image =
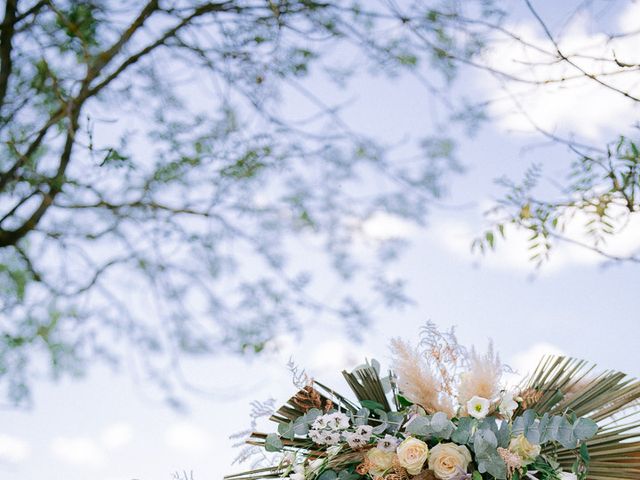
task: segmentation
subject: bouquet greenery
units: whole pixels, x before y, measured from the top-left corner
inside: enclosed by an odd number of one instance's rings
[[[594,368],[583,361],[561,357],[548,357],[542,360],[535,372],[516,389],[506,389],[503,384],[505,368],[491,346],[483,356],[458,344],[454,331],[440,332],[429,323],[423,331],[417,348],[397,339],[392,341],[393,369],[383,376],[379,362],[372,360],[343,375],[355,396],[353,400],[310,378],[296,395],[269,418],[278,424],[277,433],[251,433],[247,443],[275,454],[274,464],[224,478],[228,480],[252,480],[272,478],[286,478],[292,480],[487,480],[605,480],[640,479],[640,383],[619,372],[594,373]]]

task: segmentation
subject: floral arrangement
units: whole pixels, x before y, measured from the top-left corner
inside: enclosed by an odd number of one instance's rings
[[[480,480],[484,479],[515,480],[605,480],[640,479],[640,420],[639,415],[640,383],[618,372],[593,373],[593,368],[583,361],[561,357],[548,357],[541,362],[536,371],[517,388],[505,388],[503,377],[506,369],[491,346],[484,355],[460,346],[453,331],[439,332],[433,324],[426,324],[417,347],[398,339],[392,341],[393,368],[383,377],[379,361],[372,360],[343,375],[356,399],[350,399],[319,382],[309,379],[296,395],[269,418],[278,424],[277,433],[252,433],[246,443],[275,455],[272,465],[224,478],[228,480],[249,480],[281,478],[292,480]]]

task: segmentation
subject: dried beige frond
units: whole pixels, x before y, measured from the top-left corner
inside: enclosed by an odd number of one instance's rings
[[[429,413],[440,411],[447,413],[450,417],[454,414],[452,402],[449,396],[443,393],[442,384],[430,368],[419,351],[400,339],[392,339],[391,348],[394,359],[394,370],[398,378],[398,386],[403,395],[412,402],[422,407]]]
[[[432,369],[437,375],[442,385],[442,389],[448,396],[453,397],[461,369],[467,362],[467,352],[465,348],[458,343],[454,328],[442,332],[433,322],[428,321],[425,326],[421,328],[419,347]]]
[[[493,401],[500,394],[502,376],[504,369],[498,354],[494,352],[493,344],[490,343],[487,353],[481,356],[472,348],[469,358],[469,371],[461,375],[461,379],[458,388],[458,402],[463,406],[474,396],[482,397]]]

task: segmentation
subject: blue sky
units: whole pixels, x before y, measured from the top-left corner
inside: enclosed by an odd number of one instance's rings
[[[0,411],[0,478],[27,480],[93,480],[168,479],[173,471],[193,470],[195,479],[218,478],[241,467],[230,465],[236,454],[228,436],[246,427],[251,400],[273,398],[283,401],[294,391],[285,364],[290,355],[317,378],[342,388],[339,371],[359,363],[365,356],[388,360],[387,342],[391,336],[416,337],[421,324],[430,318],[442,327],[457,326],[461,342],[483,347],[491,337],[507,363],[524,373],[544,352],[561,353],[584,358],[640,376],[637,348],[640,338],[637,315],[640,295],[638,266],[626,265],[601,266],[600,259],[575,247],[562,246],[538,273],[526,260],[526,244],[516,231],[496,253],[484,258],[470,254],[470,240],[482,229],[482,212],[500,192],[493,179],[505,173],[517,178],[534,159],[546,163],[550,176],[562,174],[568,158],[566,150],[556,147],[527,149],[539,141],[516,114],[505,105],[491,111],[492,119],[474,138],[462,138],[459,155],[467,172],[451,179],[449,197],[433,209],[427,228],[420,230],[381,214],[362,229],[370,237],[394,235],[409,240],[410,244],[392,271],[405,277],[415,305],[373,325],[360,345],[349,341],[340,325],[324,324],[307,329],[304,338],[284,336],[278,340],[280,349],[259,359],[217,358],[188,365],[189,380],[208,389],[207,393],[185,393],[190,408],[185,414],[169,409],[147,383],[97,367],[83,381],[37,382],[32,411]],[[407,134],[417,137],[431,127],[431,102],[423,88],[408,76],[395,80],[369,76],[358,78],[349,90],[335,94],[355,98],[344,118],[360,129],[393,141]],[[612,133],[627,130],[638,109],[584,84],[570,90],[532,92],[525,100],[539,123],[595,141],[608,141]],[[504,86],[471,72],[462,72],[467,76],[457,88],[466,94],[490,95]],[[640,7],[630,2],[617,2],[619,10],[606,19],[625,28],[640,27]],[[586,16],[567,27],[567,43],[599,39],[593,19]],[[640,245],[640,228],[634,224],[611,248],[621,252]],[[524,16],[516,27],[525,35],[540,35]],[[506,46],[498,57],[506,61],[517,53]],[[619,45],[619,51],[637,55],[630,46]],[[288,108],[296,110],[296,100],[289,99]],[[212,378],[220,387],[211,390]],[[542,11],[552,14],[548,4]]]

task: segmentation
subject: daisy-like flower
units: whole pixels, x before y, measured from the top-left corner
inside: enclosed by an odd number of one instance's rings
[[[356,433],[352,432],[344,432],[344,437],[350,447],[355,450],[359,449],[365,446],[368,440],[366,440],[361,436]]]
[[[377,449],[387,452],[395,452],[396,449],[399,443],[398,439],[392,435],[386,434],[384,438],[379,440],[377,444]]]
[[[339,443],[341,439],[340,433],[336,432],[323,432],[322,436],[323,438],[324,444],[329,445],[335,445]]]
[[[329,417],[329,415],[321,415],[316,418],[312,425],[312,428],[317,430],[321,430],[328,427]]]
[[[490,401],[484,397],[474,396],[467,402],[466,406],[468,414],[473,417],[477,419],[481,419],[486,417],[489,412],[490,405]]]
[[[327,424],[328,427],[334,430],[344,430],[349,427],[350,423],[349,417],[345,414],[341,412],[336,412],[328,415]]]
[[[373,431],[373,427],[368,425],[361,425],[356,428],[355,433],[367,441],[371,438]]]
[[[311,429],[308,435],[311,440],[315,443],[319,445],[324,445],[325,443],[325,438],[323,432],[319,430]]]

